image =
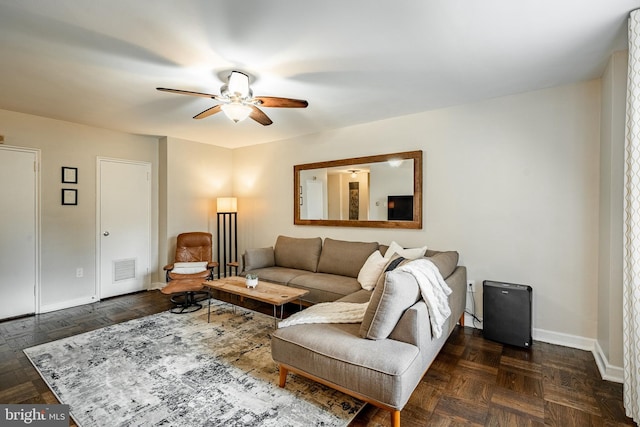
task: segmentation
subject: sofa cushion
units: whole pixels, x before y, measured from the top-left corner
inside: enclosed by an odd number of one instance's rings
[[[409,248],[405,249],[394,241],[389,245],[389,246],[385,253],[385,258],[390,258],[396,253],[401,256],[408,259],[415,259],[423,257],[427,250],[427,246],[424,246],[416,248]]]
[[[358,274],[357,279],[363,289],[369,290],[373,290],[388,261],[387,259],[383,258],[379,250],[376,250],[368,257]]]
[[[457,266],[459,258],[458,252],[454,251],[439,252],[433,251],[427,251],[427,258],[433,262],[439,270],[444,279],[448,278],[455,270]],[[396,253],[390,258],[383,269],[383,271],[377,281],[376,286],[384,282],[385,278],[385,273],[405,264],[411,261],[411,259],[406,259],[400,256]]]
[[[281,267],[304,270],[315,272],[317,271],[318,261],[322,247],[322,240],[320,237],[314,238],[294,238],[280,235],[277,239],[274,251],[275,265]]]
[[[386,273],[395,269],[411,261],[410,259],[406,259],[402,257],[395,253],[390,259],[387,259],[387,262],[383,268],[382,272],[378,278],[376,284],[374,288],[384,283],[386,277]]]
[[[248,271],[257,269],[262,268],[275,266],[275,257],[273,247],[266,248],[246,249],[243,259],[244,261],[244,270]]]
[[[360,328],[360,337],[378,340],[387,338],[393,330],[405,311],[421,298],[420,290],[414,277],[409,273],[397,270],[394,270],[387,273],[384,283],[377,286],[374,290],[368,307],[365,313],[363,321]]]
[[[337,240],[326,238],[324,243],[318,264],[318,272],[340,275],[355,278],[357,278],[360,270],[369,256],[378,249],[378,242],[353,242]]]
[[[364,289],[361,289],[357,291],[340,298],[337,302],[346,302],[360,304],[364,303],[369,302],[371,298],[372,292]]]
[[[288,284],[297,288],[308,290],[310,292],[302,298],[305,300],[312,303],[329,302],[334,301],[361,289],[357,279],[344,276],[321,273],[307,273],[293,278]]]
[[[306,274],[310,274],[309,271],[275,266],[273,267],[269,267],[243,272],[243,275],[250,273],[257,275],[258,279],[278,284],[286,285],[296,277]]]
[[[459,257],[458,252],[454,251],[448,251],[444,252],[439,252],[432,255],[427,258],[434,263],[440,272],[443,278],[445,279],[451,275],[455,269],[458,263]]]

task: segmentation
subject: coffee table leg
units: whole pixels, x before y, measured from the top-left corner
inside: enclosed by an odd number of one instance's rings
[[[277,329],[277,313],[276,304],[273,304],[273,311],[274,325],[274,329]]]

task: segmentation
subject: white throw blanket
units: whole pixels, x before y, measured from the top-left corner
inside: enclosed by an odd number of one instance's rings
[[[444,280],[437,267],[428,259],[422,258],[410,262],[398,268],[398,271],[403,271],[409,273],[414,276],[419,286],[422,297],[428,308],[432,332],[437,339],[442,335],[442,327],[446,320],[451,314],[451,310],[449,305],[447,296],[453,292]]]
[[[322,323],[358,323],[363,321],[365,311],[369,303],[329,302],[331,303],[322,303],[311,306],[302,311],[295,313],[286,319],[282,320],[277,327],[281,328],[299,324]]]

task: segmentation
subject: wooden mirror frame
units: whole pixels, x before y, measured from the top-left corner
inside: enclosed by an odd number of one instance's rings
[[[353,158],[304,164],[294,166],[294,197],[293,201],[294,211],[294,225],[353,227],[388,228],[401,229],[422,229],[422,150],[414,151],[388,154]],[[363,164],[384,162],[396,159],[408,159],[413,160],[414,190],[413,221],[353,220],[332,220],[300,219],[300,172],[304,170],[337,167],[344,167]]]

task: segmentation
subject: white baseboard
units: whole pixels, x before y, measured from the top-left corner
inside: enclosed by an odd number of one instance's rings
[[[605,380],[619,383],[623,383],[623,368],[610,364],[597,340],[563,333],[534,328],[532,332],[534,340],[588,351],[592,352],[601,377]],[[471,327],[476,327],[473,323],[473,317],[465,313],[465,325]]]
[[[167,284],[164,282],[152,282],[148,289],[149,290],[158,290],[164,288]]]
[[[38,314],[46,313],[73,307],[99,302],[101,300],[96,295],[91,297],[85,297],[53,304],[41,305]],[[147,290],[157,290],[161,289],[167,285],[163,282],[154,282],[150,284]]]
[[[85,297],[53,304],[41,305],[40,308],[39,313],[46,313],[68,308],[74,307],[87,304],[95,303],[100,300],[95,296],[90,297]]]
[[[588,338],[557,332],[534,328],[533,331],[533,339],[544,342],[589,351],[593,351],[595,347],[595,340]]]

